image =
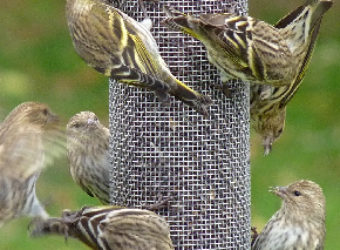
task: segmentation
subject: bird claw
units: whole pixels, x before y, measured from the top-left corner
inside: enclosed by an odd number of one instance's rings
[[[255,227],[251,227],[251,233],[252,231],[251,238],[251,245],[252,247],[254,243],[258,236],[257,228]]]
[[[144,2],[145,1],[151,1],[155,3],[159,3],[159,0],[138,0],[138,3],[140,6],[144,15],[144,19],[147,19],[148,17]]]
[[[219,90],[228,98],[232,98],[232,89],[227,85],[229,84],[222,83],[222,85],[218,84],[212,84],[211,87]]]
[[[183,16],[183,13],[182,13],[173,7],[169,5],[165,5],[163,8],[163,10],[168,18],[169,17]]]
[[[171,199],[171,197],[168,197],[164,199],[162,198],[161,198],[155,203],[150,205],[146,205],[142,206],[142,209],[144,209],[152,211],[156,211],[166,207],[168,203]]]

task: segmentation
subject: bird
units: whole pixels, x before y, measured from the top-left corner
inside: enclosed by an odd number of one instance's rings
[[[320,4],[320,6],[314,7],[320,9],[319,19],[314,24],[310,23],[309,29],[304,32],[310,31],[309,32],[305,39],[305,44],[306,52],[302,62],[299,65],[299,73],[290,86],[277,87],[266,85],[251,84],[250,93],[250,100],[251,105],[250,110],[252,122],[252,126],[262,137],[265,154],[266,156],[271,152],[273,143],[280,137],[283,132],[285,127],[286,111],[287,105],[299,88],[307,68],[310,62],[316,40],[318,35],[323,14],[331,7],[332,1],[307,1],[306,4],[297,8],[278,22],[275,27],[279,29],[283,29],[292,26],[291,29],[294,27],[294,23],[298,23],[302,16],[314,9],[307,4]]]
[[[64,210],[62,217],[58,218],[39,219],[33,220],[30,226],[30,230],[31,236],[35,237],[44,235],[53,234],[61,235],[65,237],[69,236],[77,239],[93,249],[104,250],[152,250],[169,250],[174,249],[170,236],[169,226],[165,219],[153,212],[145,209],[124,208],[113,206],[100,206],[98,207],[85,207],[78,211],[74,211]]]
[[[66,7],[66,17],[69,30],[75,50],[85,62],[99,72],[121,83],[152,90],[162,102],[169,102],[169,95],[173,95],[205,116],[208,114],[207,108],[212,102],[210,97],[201,94],[195,91],[176,78],[170,71],[167,65],[161,56],[156,42],[150,31],[152,27],[152,23],[150,18],[146,18],[142,21],[138,22],[123,12],[106,1],[96,0],[67,0]]]
[[[325,205],[325,198],[322,190],[320,186],[314,182],[309,180],[301,180],[283,187],[275,187],[270,190],[282,200],[281,208],[274,214],[265,226],[261,233],[256,238],[251,248],[253,250],[284,250],[297,249],[320,250],[324,249],[324,241],[326,232],[325,223],[326,210]]]
[[[57,155],[57,149],[62,149],[62,135],[59,128],[59,119],[46,104],[35,102],[24,102],[12,110],[0,125],[0,226],[18,217],[25,216],[47,218],[48,214],[39,201],[36,194],[36,183],[41,171],[47,164],[51,163]]]
[[[253,129],[261,135],[266,156],[271,152],[273,142],[279,138],[284,130],[286,114],[286,106],[298,89],[308,67],[321,23],[322,17],[333,4],[333,0],[306,0],[306,2],[284,17],[274,26],[250,16],[241,16],[230,13],[202,14],[197,18],[190,15],[181,13],[170,7],[164,7],[168,17],[162,22],[172,28],[190,35],[199,40],[205,45],[210,63],[216,66],[220,73],[222,82],[225,83],[230,80],[238,79],[250,82],[251,96],[250,111]]]
[[[102,204],[109,204],[110,198],[110,190],[109,179],[110,173],[109,150],[109,140],[110,134],[109,129],[102,125],[96,115],[90,111],[83,111],[71,117],[66,127],[67,145],[67,152],[71,175],[73,179],[87,194],[100,200]]]

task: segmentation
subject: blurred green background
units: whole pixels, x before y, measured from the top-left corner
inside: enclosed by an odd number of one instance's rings
[[[340,229],[340,68],[340,7],[336,2],[324,19],[312,62],[299,92],[289,105],[286,130],[282,137],[275,145],[272,154],[264,158],[260,138],[252,132],[251,145],[252,202],[252,224],[261,229],[269,218],[280,206],[280,200],[267,191],[269,186],[284,185],[299,179],[312,179],[323,187],[327,201],[327,226],[326,249],[340,249],[339,233]],[[50,1],[38,0],[34,1],[4,0],[0,9],[0,29],[2,33],[0,40],[0,121],[16,106],[23,101],[36,101],[48,103],[56,113],[61,114],[64,124],[73,115],[82,110],[93,110],[105,124],[108,125],[108,80],[85,65],[75,53],[68,34],[64,13],[65,1]],[[59,215],[63,208],[77,209],[84,205],[99,204],[96,200],[90,198],[74,184],[69,174],[66,159],[62,159],[46,170],[38,181],[37,190],[40,199],[52,215]],[[38,239],[30,239],[27,235],[28,218],[22,218],[11,222],[0,229],[0,250],[31,249],[88,249],[71,238],[66,244],[61,237],[53,237]],[[273,24],[281,17],[294,8],[302,1],[272,0],[249,1],[249,14]]]

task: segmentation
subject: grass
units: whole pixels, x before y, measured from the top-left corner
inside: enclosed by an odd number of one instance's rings
[[[279,199],[267,191],[269,186],[285,185],[298,179],[310,179],[316,181],[323,187],[327,200],[327,228],[326,249],[340,249],[338,238],[340,219],[339,209],[340,205],[339,195],[340,191],[340,86],[340,62],[339,58],[340,44],[340,35],[338,29],[340,5],[333,7],[327,14],[322,26],[320,35],[311,64],[301,88],[288,107],[288,112],[286,129],[282,137],[274,146],[272,154],[263,158],[260,138],[252,132],[251,147],[252,194],[252,224],[261,229],[269,218],[280,206]],[[108,115],[108,84],[106,79],[85,65],[74,52],[67,30],[64,14],[64,1],[25,1],[14,0],[4,2],[0,10],[2,35],[0,41],[0,115],[1,119],[15,106],[22,102],[32,100],[48,103],[56,113],[61,114],[64,124],[74,114],[82,110],[93,110],[107,125]],[[44,172],[38,182],[37,187],[40,200],[46,203],[47,210],[53,215],[59,215],[63,208],[76,209],[84,205],[99,204],[89,197],[74,184],[69,174],[66,159],[62,159]],[[0,229],[0,249],[6,250],[25,249],[49,249],[52,245],[55,250],[78,249],[88,249],[71,238],[66,244],[63,238],[53,237],[32,240],[27,235],[28,218],[23,218],[11,222]],[[270,0],[261,0],[259,5],[253,1],[249,2],[252,15],[274,23],[278,16],[282,16],[297,4],[293,1],[278,0],[274,2]]]

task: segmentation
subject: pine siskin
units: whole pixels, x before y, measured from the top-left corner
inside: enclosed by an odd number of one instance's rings
[[[286,29],[290,28],[293,32],[295,27],[305,27],[304,33],[305,34],[303,50],[307,51],[303,53],[304,56],[298,65],[299,73],[294,80],[289,86],[277,87],[251,84],[251,117],[254,129],[263,137],[263,144],[265,151],[265,156],[271,152],[273,142],[279,138],[283,131],[285,126],[286,110],[287,105],[298,89],[300,85],[310,61],[314,46],[318,35],[322,17],[325,12],[331,7],[333,1],[315,1],[311,0],[306,2],[306,4],[297,8],[278,22],[275,27],[279,29]],[[290,32],[297,38],[299,34],[297,28],[294,33]],[[318,16],[317,20],[312,22],[314,15]],[[307,22],[301,23],[305,15]],[[312,18],[308,18],[308,12],[309,14]]]
[[[94,113],[88,111],[84,111],[77,114],[70,119],[67,125],[67,144],[68,156],[70,167],[70,171],[73,179],[88,195],[97,197],[103,204],[109,204],[109,173],[110,169],[109,160],[109,141],[110,133],[108,129],[102,125]]]
[[[314,182],[306,180],[302,180],[283,187],[277,187],[272,189],[271,191],[282,199],[282,207],[274,214],[258,237],[256,239],[252,248],[252,250],[289,250],[293,249],[310,250],[322,250],[323,248],[326,229],[325,226],[325,218],[326,214],[325,205],[325,198],[321,188]]]
[[[230,13],[220,14],[204,14],[197,18],[182,13],[167,11],[172,17],[167,18],[164,22],[171,27],[182,31],[202,41],[207,49],[209,61],[216,66],[221,73],[222,82],[237,78],[247,81],[251,81],[251,116],[255,130],[262,136],[266,155],[271,151],[272,143],[279,138],[284,130],[287,104],[296,92],[300,85],[310,60],[323,15],[332,5],[332,0],[307,0],[304,5],[300,6],[282,19],[274,26],[250,17],[238,16]]]
[[[139,209],[119,208],[111,206],[104,206],[102,207],[84,208],[79,211],[71,212],[65,210],[61,218],[50,218],[46,220],[35,220],[31,225],[31,236],[38,236],[48,234],[56,234],[73,237],[81,241],[93,249],[107,250],[111,249],[120,250],[133,250],[137,249],[142,250],[167,250],[174,249],[170,236],[169,225],[164,219],[153,212],[146,210]]]
[[[57,143],[58,129],[58,117],[44,104],[33,102],[27,102],[19,105],[8,115],[0,126],[0,221],[0,225],[14,218],[25,215],[34,217],[39,216],[46,219],[48,215],[37,198],[35,191],[35,183],[41,171],[54,154],[50,147]]]
[[[196,92],[175,78],[162,58],[159,53],[157,44],[150,31],[152,24],[150,19],[148,18],[141,22],[138,22],[118,9],[100,0],[67,0],[66,10],[66,14],[69,30],[76,50],[83,60],[98,71],[122,83],[139,87],[147,88],[154,91],[159,98],[164,101],[168,99],[169,94],[173,95],[203,114],[207,114],[206,106],[211,103],[211,99]]]

